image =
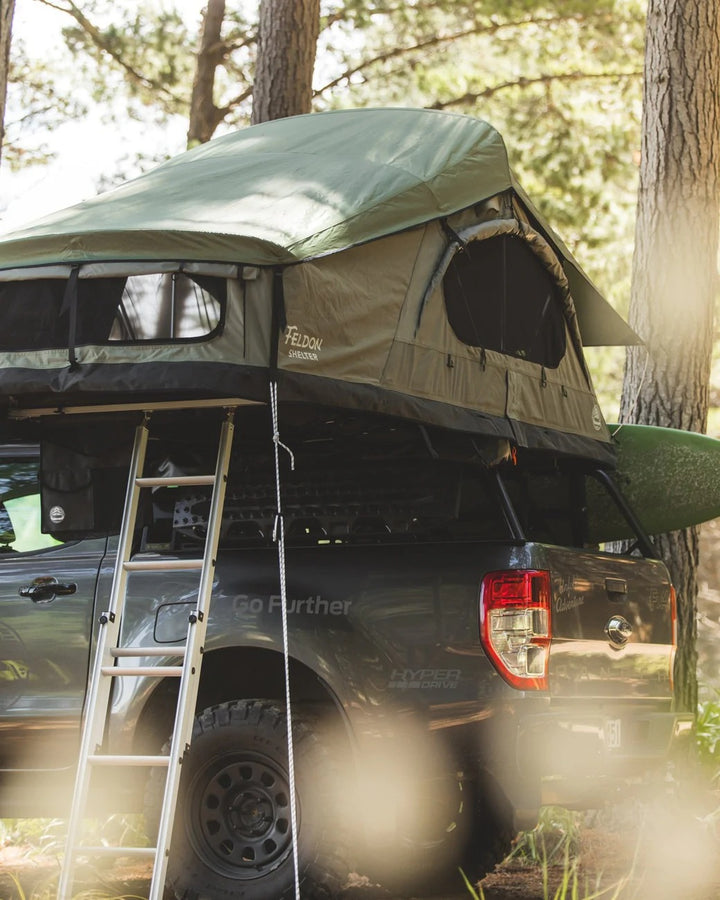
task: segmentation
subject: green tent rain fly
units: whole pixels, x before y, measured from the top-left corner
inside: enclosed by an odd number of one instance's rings
[[[0,392],[5,408],[231,396],[266,402],[269,379],[277,379],[280,402],[371,413],[603,460],[612,458],[611,444],[583,357],[583,344],[636,343],[635,335],[601,296],[513,178],[502,137],[481,119],[435,111],[391,108],[340,111],[289,118],[247,128],[186,152],[136,179],[0,239]]]

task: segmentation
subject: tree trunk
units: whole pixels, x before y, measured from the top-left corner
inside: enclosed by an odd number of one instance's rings
[[[706,429],[717,273],[720,142],[720,5],[714,0],[649,0],[646,37],[642,151],[630,312],[630,323],[645,342],[645,348],[631,348],[627,355],[620,419],[702,432]],[[695,644],[698,546],[697,528],[664,536],[658,545],[665,558],[678,593],[678,657],[676,665],[676,696],[681,707],[695,710],[697,697]]]
[[[0,159],[4,142],[5,130],[5,113],[8,79],[9,81],[10,49],[15,0],[0,0]]]
[[[192,92],[187,141],[188,148],[209,141],[226,112],[215,105],[214,98],[215,75],[218,66],[222,62],[226,48],[222,41],[221,30],[225,15],[225,0],[209,0],[203,18],[200,46],[197,56],[196,69]]]
[[[312,100],[312,82],[320,17],[320,0],[261,0],[259,14],[258,53],[253,98],[252,124],[310,112]]]

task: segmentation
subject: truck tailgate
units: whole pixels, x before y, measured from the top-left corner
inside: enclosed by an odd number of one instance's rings
[[[670,700],[672,693],[674,599],[666,568],[659,561],[619,557],[606,554],[546,546],[552,593],[552,638],[548,675],[550,696],[557,697]]]

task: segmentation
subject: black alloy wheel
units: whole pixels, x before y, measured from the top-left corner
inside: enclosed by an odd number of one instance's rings
[[[189,837],[195,851],[219,874],[241,879],[255,879],[272,868],[282,864],[292,852],[290,789],[287,772],[275,760],[262,754],[247,753],[212,762],[198,772],[190,789],[191,803],[190,808]]]
[[[282,705],[270,700],[239,700],[208,708],[196,718],[191,747],[185,755],[168,868],[167,885],[178,900],[290,900],[295,896],[286,717]],[[298,862],[303,900],[331,900],[339,896],[348,874],[344,833],[336,806],[341,793],[336,762],[318,721],[302,711],[292,713],[297,800]],[[164,787],[164,771],[152,776],[147,794],[146,813],[150,832],[157,828]]]

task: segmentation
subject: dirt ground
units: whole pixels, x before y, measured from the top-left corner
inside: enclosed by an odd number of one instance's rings
[[[483,879],[477,893],[486,900],[537,900],[559,897],[575,900],[600,897],[609,900],[719,900],[720,888],[720,796],[705,789],[704,796],[666,802],[632,803],[587,815],[574,835],[573,854],[566,865],[561,851],[550,866],[511,857]],[[0,848],[0,900],[54,900],[52,889],[58,874],[58,861],[22,847]],[[93,899],[146,898],[149,882],[149,865],[115,865],[108,869],[82,872],[75,891],[98,890]],[[411,900],[392,895],[359,877],[350,880],[342,900]],[[432,900],[469,900],[470,895],[458,877],[457,885],[448,885],[447,891],[433,896]],[[564,879],[569,880],[569,890],[556,895]],[[547,846],[553,847],[555,840],[551,837]]]

